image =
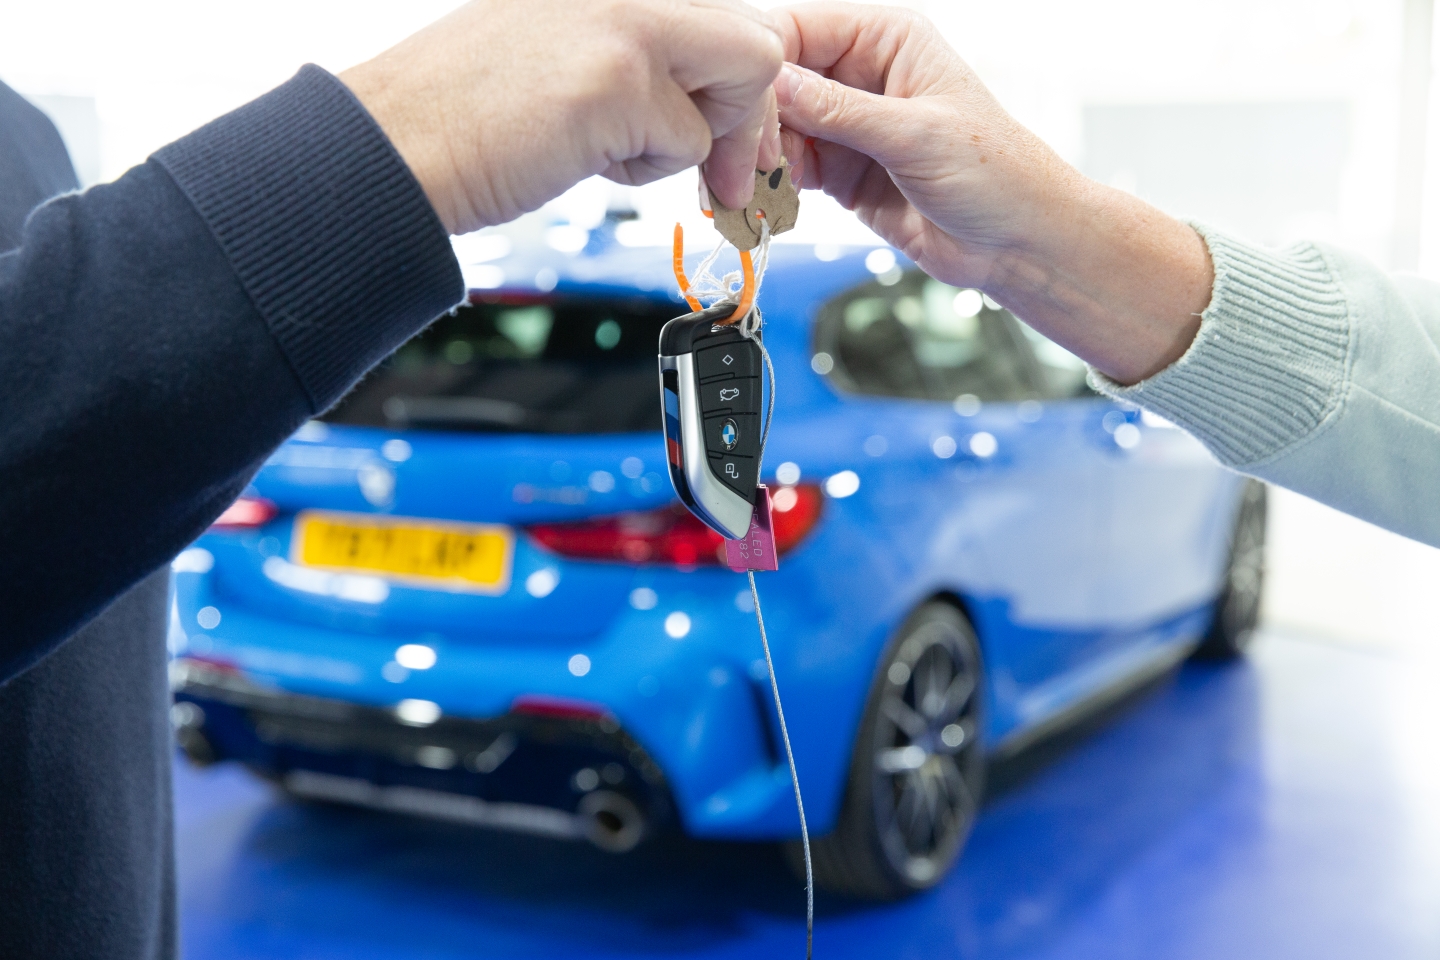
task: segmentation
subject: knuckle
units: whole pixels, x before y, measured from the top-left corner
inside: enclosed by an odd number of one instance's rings
[[[660,41],[664,26],[671,13],[669,3],[658,3],[653,0],[610,0],[604,22],[613,26],[622,36],[625,43],[637,51],[650,50]]]
[[[855,109],[854,98],[843,85],[829,80],[824,80],[819,86],[816,107],[817,118],[824,127],[831,129],[846,126],[854,119]]]
[[[585,71],[588,75],[588,84],[594,99],[604,102],[623,103],[649,88],[651,77],[650,62],[643,49],[622,36],[596,37],[591,48],[594,53],[592,60]]]
[[[681,151],[686,161],[685,166],[697,164],[705,160],[712,152],[714,145],[720,141],[713,141],[709,125],[697,111],[688,111],[678,137],[681,147]]]
[[[645,14],[644,5],[633,0],[608,0],[591,23],[591,31],[585,42],[600,62],[601,69],[620,71],[619,76],[623,78],[628,75],[625,71],[647,64],[656,41],[656,17]]]
[[[785,48],[782,39],[775,31],[756,25],[753,31],[757,34],[755,46],[759,65],[766,70],[771,71],[772,75],[777,74],[785,61]]]
[[[893,19],[890,28],[900,28],[906,31],[921,32],[934,30],[934,24],[928,17],[916,10],[905,8],[891,8],[888,12]]]

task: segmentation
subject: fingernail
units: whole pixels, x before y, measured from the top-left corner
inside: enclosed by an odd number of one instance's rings
[[[804,79],[800,71],[787,62],[782,68],[774,83],[774,87],[778,103],[782,106],[789,106],[793,101]]]
[[[783,151],[778,123],[767,139],[767,159],[770,166],[777,164],[782,156]]]

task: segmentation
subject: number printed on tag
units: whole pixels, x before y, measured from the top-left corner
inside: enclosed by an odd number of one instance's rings
[[[771,501],[769,490],[763,483],[756,487],[757,493],[750,528],[745,538],[738,540],[726,539],[725,544],[727,565],[734,571],[778,571],[778,558],[776,554],[773,535]]]

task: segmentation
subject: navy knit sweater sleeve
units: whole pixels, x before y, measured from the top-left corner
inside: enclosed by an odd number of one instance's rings
[[[463,283],[445,231],[406,165],[368,113],[338,80],[316,67],[305,67],[291,82],[161,150],[115,182],[52,200],[29,216],[19,247],[0,256],[0,523],[7,536],[0,566],[0,683],[27,668],[200,533],[234,498],[270,452],[307,418],[333,404],[364,372],[463,296]]]

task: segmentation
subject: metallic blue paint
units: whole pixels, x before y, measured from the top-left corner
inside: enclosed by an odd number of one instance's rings
[[[827,501],[818,529],[759,584],[813,831],[824,834],[837,816],[856,727],[881,649],[908,613],[937,594],[961,604],[977,627],[987,665],[985,741],[994,750],[1158,660],[1171,659],[1205,629],[1219,585],[1240,484],[1181,432],[1095,397],[1046,403],[1037,422],[1022,421],[1015,404],[990,403],[968,418],[942,403],[838,395],[810,366],[810,325],[823,302],[868,279],[863,248],[823,263],[809,247],[776,245],[765,287],[767,339],[780,386],[766,466],[792,461],[809,481],[852,469],[862,481],[855,495]],[[799,832],[786,768],[777,759],[756,692],[760,647],[742,576],[717,568],[687,570],[563,560],[518,534],[510,588],[498,597],[427,590],[396,583],[369,595],[328,579],[301,590],[287,561],[293,511],[316,508],[520,525],[657,507],[672,500],[660,435],[560,436],[404,433],[410,457],[393,463],[380,452],[392,431],[311,424],[283,447],[254,478],[253,492],[277,503],[282,513],[261,530],[207,533],[195,545],[214,557],[211,570],[176,573],[175,651],[235,660],[253,680],[291,692],[387,707],[404,698],[432,699],[450,716],[487,717],[504,713],[518,695],[541,694],[603,703],[664,769],[685,830],[696,837],[776,838]],[[509,278],[556,270],[560,293],[666,296],[672,284],[664,254],[611,247],[573,259],[528,249],[498,262]],[[422,642],[437,651],[437,664],[390,683],[380,673],[399,645]],[[1142,442],[1123,450],[1112,437],[1119,419],[1136,424]],[[559,577],[552,593],[533,597],[526,580],[543,569]],[[969,453],[969,438],[984,430],[998,442],[989,458]],[[676,610],[690,617],[690,633],[672,640],[663,623]],[[627,599],[641,586],[656,591],[658,606],[634,610]],[[931,449],[940,434],[955,438],[960,452],[941,460]],[[207,606],[220,611],[220,624],[202,631],[196,617]],[[645,464],[638,478],[623,477],[620,463],[633,456]],[[862,452],[867,437],[886,437],[883,456]],[[581,677],[566,667],[581,652],[593,666]],[[617,481],[604,493],[588,480],[599,470]]]

